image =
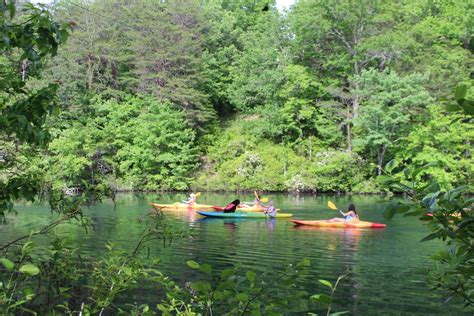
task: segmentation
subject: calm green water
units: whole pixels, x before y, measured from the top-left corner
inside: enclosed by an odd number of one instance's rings
[[[443,245],[435,241],[423,243],[418,242],[429,231],[413,218],[397,217],[389,223],[387,228],[374,230],[295,228],[290,221],[285,219],[273,220],[239,220],[203,219],[193,211],[167,212],[168,219],[176,226],[189,232],[189,237],[174,242],[170,247],[164,248],[158,243],[151,248],[151,255],[162,258],[161,270],[179,281],[185,281],[198,277],[184,264],[188,259],[203,263],[209,263],[219,270],[238,264],[245,268],[259,272],[283,270],[284,266],[308,257],[312,264],[303,285],[310,293],[325,293],[328,289],[318,283],[318,279],[335,280],[338,276],[349,272],[350,276],[342,282],[337,292],[335,311],[348,310],[353,315],[460,315],[467,314],[459,303],[451,302],[445,305],[442,294],[430,291],[425,281],[426,272],[433,264],[429,256]],[[143,228],[140,220],[150,209],[148,202],[172,203],[185,198],[185,194],[141,195],[119,195],[115,211],[111,202],[96,205],[90,209],[95,229],[87,234],[73,226],[64,226],[56,230],[56,234],[72,239],[86,254],[100,256],[104,249],[104,244],[110,241],[125,249],[133,247]],[[352,196],[268,195],[283,212],[293,213],[296,219],[327,219],[338,215],[325,206],[329,198],[341,208],[346,208],[349,203],[355,204],[363,220],[385,223],[382,213],[383,207],[383,197]],[[19,215],[11,219],[9,225],[0,227],[0,243],[4,242],[49,222],[53,218],[45,204],[18,206]],[[199,203],[224,205],[234,199],[234,195],[205,193],[198,199]],[[240,200],[252,201],[252,195],[239,195]],[[156,294],[143,291],[151,299]]]

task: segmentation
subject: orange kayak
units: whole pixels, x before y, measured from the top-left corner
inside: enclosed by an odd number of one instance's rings
[[[350,223],[352,222],[332,222],[325,220],[291,220],[296,225],[303,225],[321,227],[347,228],[385,228],[386,224],[375,223],[366,221],[361,221]]]

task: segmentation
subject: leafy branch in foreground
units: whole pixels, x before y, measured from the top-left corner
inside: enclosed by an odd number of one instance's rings
[[[472,187],[466,186],[460,186],[448,191],[440,191],[437,183],[433,182],[420,185],[412,178],[429,165],[418,167],[411,166],[403,169],[405,176],[404,180],[391,182],[384,177],[385,184],[398,191],[402,188],[409,198],[408,200],[396,200],[387,205],[383,214],[388,221],[397,213],[407,216],[417,216],[422,221],[426,222],[432,233],[421,240],[428,241],[434,239],[444,240],[448,247],[431,257],[440,263],[432,273],[430,279],[435,288],[442,288],[451,293],[449,299],[454,296],[461,296],[467,305],[474,305],[474,294],[472,290],[474,286],[474,248],[473,244],[474,232],[474,223],[473,208],[474,198],[467,196],[472,191]]]
[[[42,67],[45,57],[56,55],[58,47],[66,41],[71,27],[70,23],[61,24],[54,21],[50,12],[41,7],[26,3],[21,6],[21,13],[17,14],[16,2],[3,0],[0,3],[0,35],[1,39],[0,48],[0,140],[9,143],[15,143],[18,152],[19,144],[26,143],[33,147],[30,158],[34,158],[40,152],[34,148],[44,148],[48,143],[50,136],[49,132],[45,127],[46,118],[50,115],[58,113],[59,109],[56,98],[57,83],[49,83],[38,89],[31,89],[27,84],[30,77],[37,76]],[[38,174],[25,174],[21,167],[19,174],[11,174],[12,169],[7,160],[2,158],[0,162],[0,220],[3,220],[4,215],[13,209],[13,201],[20,198],[34,199],[38,191],[40,180]],[[9,174],[3,178],[2,173]]]
[[[24,245],[5,248],[0,261],[0,311],[6,315],[24,312],[35,314],[59,313],[72,314],[101,314],[119,310],[115,305],[117,297],[127,291],[133,291],[140,280],[151,279],[155,282],[161,282],[166,279],[159,271],[154,268],[158,263],[159,259],[141,256],[150,241],[162,239],[170,240],[182,235],[181,231],[176,231],[166,223],[162,217],[151,215],[147,217],[146,226],[139,241],[132,251],[128,252],[118,249],[111,243],[104,246],[107,250],[102,258],[86,257],[80,253],[77,247],[68,245],[66,239],[57,237],[51,241],[49,249],[46,250],[42,247],[35,247],[30,237]]]
[[[377,179],[386,187],[396,192],[403,192],[408,196],[408,200],[396,200],[387,205],[384,213],[385,219],[390,220],[397,212],[406,216],[417,216],[421,221],[425,221],[432,232],[421,241],[440,239],[446,243],[447,248],[431,256],[439,263],[431,273],[430,281],[433,287],[443,289],[450,293],[447,301],[457,295],[465,301],[465,307],[474,307],[474,211],[474,199],[470,194],[474,191],[472,185],[462,185],[450,190],[443,190],[437,180],[430,175],[430,167],[443,164],[434,157],[431,162],[421,165],[414,163],[403,163],[397,160],[390,161],[385,167],[386,175],[381,176]],[[472,123],[473,107],[474,101],[467,98],[467,87],[462,85],[456,88],[454,101],[446,106],[447,112],[463,112],[466,123]],[[460,116],[453,116],[450,124],[459,124]]]
[[[306,268],[310,266],[310,260],[304,259],[296,265],[290,264],[282,271],[275,275],[258,274],[251,270],[243,271],[235,267],[226,269],[220,272],[215,272],[210,264],[200,264],[192,260],[186,262],[189,267],[202,273],[203,277],[198,281],[188,282],[184,289],[175,286],[173,290],[166,291],[166,300],[156,306],[165,315],[183,314],[190,315],[281,315],[292,312],[304,312],[311,308],[311,303],[315,302],[328,307],[327,315],[335,315],[330,313],[334,295],[337,285],[344,276],[340,277],[334,286],[328,281],[320,280],[321,284],[331,285],[331,296],[317,294],[307,298],[307,292],[298,288],[298,281],[306,272]]]
[[[408,200],[395,200],[388,204],[383,214],[389,221],[397,212],[406,216],[417,216],[422,221],[426,222],[432,233],[421,240],[425,241],[440,239],[446,243],[447,247],[431,257],[440,263],[431,274],[430,281],[434,288],[440,288],[450,292],[448,300],[457,295],[464,300],[466,307],[474,307],[474,301],[474,198],[470,196],[474,188],[470,185],[462,185],[450,190],[442,190],[440,184],[429,174],[430,166],[443,163],[437,161],[422,165],[403,163],[397,160],[392,160],[385,167],[386,175],[380,176],[378,180],[386,187],[396,192],[402,192],[408,195]],[[447,106],[448,111],[463,112],[471,117],[465,119],[472,123],[472,101],[466,99],[467,88],[461,86],[457,88],[455,96],[458,107]],[[457,115],[451,123],[456,125],[459,119]]]

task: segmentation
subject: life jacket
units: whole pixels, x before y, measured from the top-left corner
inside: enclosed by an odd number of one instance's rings
[[[223,210],[224,213],[228,213],[235,212],[235,211],[237,207],[238,206],[232,203],[229,203]]]

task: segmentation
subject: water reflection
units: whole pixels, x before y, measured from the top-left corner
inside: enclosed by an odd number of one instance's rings
[[[173,241],[171,247],[163,248],[162,243],[150,244],[150,255],[162,259],[160,269],[166,274],[172,275],[178,282],[185,282],[197,277],[196,272],[185,265],[187,260],[211,264],[216,272],[237,265],[258,272],[280,270],[286,265],[308,258],[312,264],[301,285],[309,293],[327,293],[327,288],[317,282],[319,278],[334,282],[338,276],[350,272],[350,276],[341,283],[335,297],[335,311],[348,310],[351,315],[401,315],[416,314],[437,315],[460,315],[464,313],[459,303],[444,304],[442,294],[430,291],[426,284],[426,272],[421,269],[433,267],[427,257],[440,248],[440,244],[435,242],[418,243],[428,232],[425,226],[411,218],[395,217],[384,230],[302,227],[296,227],[287,219],[216,219],[200,217],[194,210],[164,211],[164,215],[173,226],[189,232],[189,237]],[[135,244],[145,227],[143,221],[137,220],[150,212],[149,202],[172,203],[185,198],[186,194],[167,193],[136,196],[130,194],[118,196],[116,211],[110,202],[93,205],[91,212],[96,229],[87,233],[71,224],[57,229],[57,235],[68,236],[80,246],[85,255],[100,256],[107,242],[112,241],[119,247],[128,250]],[[293,213],[295,218],[312,220],[332,218],[335,213],[327,208],[327,201],[331,200],[340,206],[355,203],[362,218],[368,221],[384,223],[381,203],[383,198],[376,196],[347,196],[277,195],[267,194],[283,212]],[[51,221],[52,215],[47,207],[39,205],[18,206],[19,214],[10,225],[0,227],[0,241],[11,240]],[[204,204],[223,205],[235,198],[235,194],[219,194],[203,193],[197,202]],[[143,299],[152,299],[156,293],[143,287]],[[253,200],[253,194],[237,196],[242,200]]]

